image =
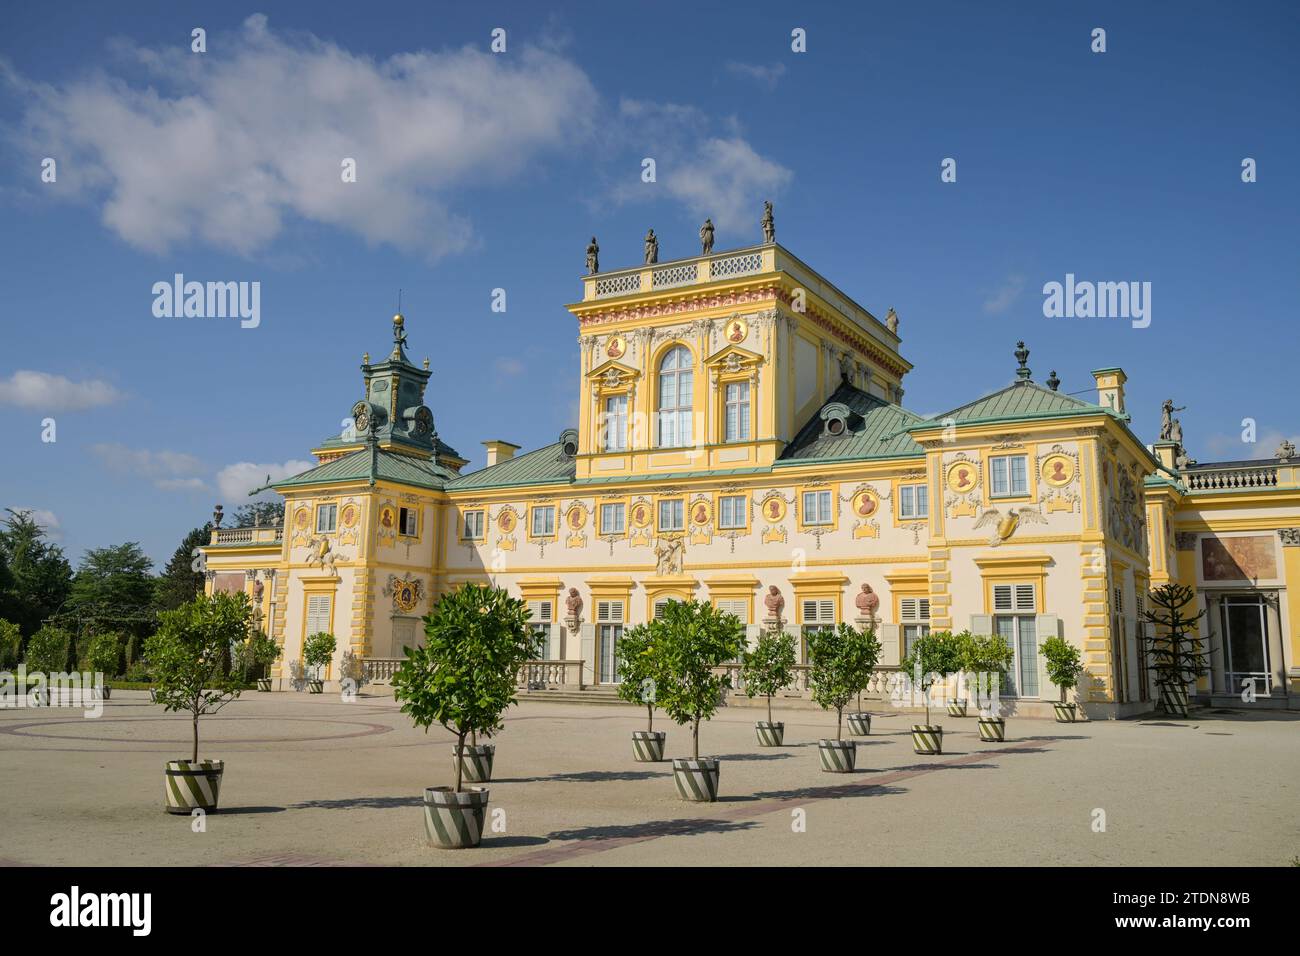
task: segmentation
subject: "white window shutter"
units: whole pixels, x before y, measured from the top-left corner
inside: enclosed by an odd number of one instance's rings
[[[920,598],[918,602],[919,606],[919,610],[918,611],[920,620],[925,621],[929,621],[930,617],[930,600],[927,598]]]
[[[977,614],[970,617],[970,629],[972,634],[976,636],[989,636],[994,633],[993,628],[992,616],[985,614]]]
[[[817,601],[813,600],[804,600],[802,616],[805,623],[815,623],[818,619]]]
[[[1060,693],[1059,688],[1051,682],[1047,674],[1046,659],[1041,651],[1042,643],[1053,637],[1061,636],[1060,618],[1052,614],[1038,614],[1035,620],[1037,641],[1040,651],[1038,655],[1040,698],[1046,700],[1059,701]],[[1080,685],[1077,689],[1080,699],[1086,699],[1087,679],[1086,673],[1080,676]],[[1067,692],[1067,701],[1071,698]]]
[[[918,620],[918,599],[911,597],[900,598],[900,614],[901,620],[910,622]]]
[[[747,647],[751,650],[756,647],[763,630],[761,625],[746,625],[746,635]]]
[[[581,682],[583,686],[590,686],[597,683],[596,664],[596,629],[594,624],[581,624],[580,631]]]
[[[820,606],[820,621],[823,623],[834,623],[834,612],[835,604],[833,600],[823,600],[819,602]]]
[[[877,628],[877,635],[881,645],[881,654],[879,663],[884,666],[897,666],[901,660],[902,638],[900,624],[879,624]]]
[[[1034,584],[1019,584],[1015,586],[1015,609],[1018,611],[1027,611],[1032,612],[1037,610],[1037,606],[1035,588]]]
[[[1012,585],[995,585],[993,590],[994,598],[994,611],[1009,611],[1013,610]]]

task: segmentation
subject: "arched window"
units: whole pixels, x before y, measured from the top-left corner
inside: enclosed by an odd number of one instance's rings
[[[683,346],[675,346],[669,350],[659,365],[658,447],[682,447],[692,444],[692,412],[693,380],[692,357],[690,351]]]

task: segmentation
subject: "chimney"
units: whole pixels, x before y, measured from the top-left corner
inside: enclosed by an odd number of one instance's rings
[[[1121,368],[1106,368],[1093,371],[1098,391],[1098,404],[1104,407],[1108,407],[1121,415],[1126,414],[1124,395],[1124,385],[1127,377]]]
[[[488,440],[482,442],[487,452],[486,465],[489,467],[511,459],[520,446],[501,440]]]

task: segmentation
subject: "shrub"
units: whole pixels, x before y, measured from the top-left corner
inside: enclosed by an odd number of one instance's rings
[[[968,673],[968,680],[974,679],[977,704],[992,716],[992,701],[995,679],[999,687],[1007,681],[1009,670],[1014,659],[1014,650],[1006,640],[996,635],[972,635],[968,632],[963,632],[954,638],[958,645],[960,668]]]
[[[20,626],[0,618],[0,670],[13,671],[17,666],[21,655],[22,645]]]
[[[269,666],[281,656],[282,648],[259,629],[246,641],[240,644],[236,656],[236,663],[242,678],[245,682],[257,677],[263,677],[269,675]]]
[[[319,632],[309,636],[305,641],[303,648],[303,658],[306,665],[315,669],[316,679],[323,679],[325,666],[332,660],[336,647],[336,638],[328,632]]]
[[[631,703],[645,705],[648,717],[647,731],[653,732],[653,716],[656,705],[658,684],[657,663],[654,653],[653,630],[650,624],[639,624],[626,631],[618,644],[618,674],[620,681],[617,690],[619,698]]]
[[[797,658],[795,637],[785,633],[766,632],[761,636],[753,649],[745,651],[742,661],[742,677],[748,697],[761,696],[766,698],[768,723],[772,722],[772,697],[792,682]]]
[[[810,681],[813,699],[825,709],[834,709],[837,714],[837,740],[842,740],[842,716],[845,705],[868,683],[882,648],[871,629],[859,630],[842,621],[836,628],[826,629],[811,636],[809,640]]]
[[[121,667],[122,641],[121,635],[111,632],[106,632],[97,635],[88,642],[83,668],[93,673],[102,673],[105,679],[117,676]]]
[[[47,673],[57,673],[66,671],[73,635],[56,627],[46,626],[36,632],[28,643],[26,658],[27,671],[37,671]]]
[[[1058,636],[1053,636],[1042,643],[1040,650],[1045,659],[1047,673],[1050,680],[1060,688],[1060,703],[1065,703],[1067,690],[1076,687],[1084,668],[1079,649]]]
[[[911,653],[900,662],[900,668],[908,678],[919,684],[924,700],[927,726],[930,721],[930,687],[962,668],[961,655],[958,642],[950,632],[938,631],[917,638],[913,645]]]

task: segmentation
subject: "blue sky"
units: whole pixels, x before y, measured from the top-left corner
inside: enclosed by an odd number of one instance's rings
[[[483,439],[502,438],[530,447],[551,441],[576,418],[576,326],[562,305],[579,297],[585,241],[598,235],[605,269],[637,263],[646,227],[661,235],[661,260],[696,253],[698,223],[712,215],[719,249],[757,242],[762,200],[774,200],[779,241],[879,316],[896,308],[911,373],[904,404],[920,413],[938,413],[1009,381],[1015,340],[1026,339],[1039,381],[1054,367],[1066,392],[1091,389],[1093,367],[1123,366],[1136,431],[1153,440],[1163,398],[1179,400],[1189,452],[1200,461],[1263,457],[1300,427],[1295,395],[1300,56],[1300,8],[1286,3],[858,4],[692,4],[171,3],[26,5],[6,12],[0,39],[0,412],[0,506],[36,508],[76,561],[85,548],[136,539],[160,563],[219,500],[233,512],[251,475],[292,471],[359,398],[361,353],[384,354],[399,286],[414,358],[432,358],[429,400],[440,436],[481,466]],[[155,318],[151,286],[179,272],[194,280],[261,282],[261,326],[242,330],[236,320]],[[1042,285],[1070,274],[1093,281],[1150,281],[1152,321],[1044,318]],[[358,160],[358,183],[339,183],[340,155]],[[1242,419],[1257,421],[1258,445],[1241,443]],[[207,30],[207,53],[190,52],[192,28]],[[657,160],[658,182],[640,182],[644,156]],[[41,182],[41,159],[57,159],[57,182]],[[1242,158],[1257,160],[1258,182],[1241,182]],[[488,52],[495,27],[506,29],[506,53]],[[940,182],[940,162],[957,160],[957,182]],[[791,52],[793,28],[807,30],[807,53]],[[490,311],[492,289],[507,290],[507,312]],[[1106,53],[1090,52],[1093,28],[1106,29]],[[41,442],[44,418],[57,420],[57,442]]]

